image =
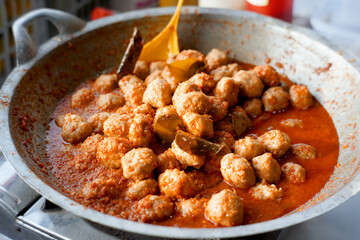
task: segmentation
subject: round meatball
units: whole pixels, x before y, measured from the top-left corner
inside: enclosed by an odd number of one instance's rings
[[[114,179],[113,179],[98,178],[86,184],[85,185],[82,189],[82,193],[85,198],[90,199],[98,199],[104,197],[111,197],[119,195],[121,191],[120,190],[118,185]]]
[[[148,86],[151,82],[155,80],[155,79],[162,78],[162,71],[158,70],[156,70],[146,77],[145,82],[146,86]]]
[[[188,167],[189,166],[193,167],[197,169],[201,168],[205,161],[205,156],[203,156],[191,154],[183,150],[177,145],[175,141],[173,141],[172,146],[172,151],[175,155],[177,160],[181,163],[184,168]]]
[[[234,74],[242,69],[240,65],[236,63],[232,63],[227,65],[221,66],[211,71],[211,75],[213,76],[215,81],[219,81],[222,77],[233,77]]]
[[[186,126],[189,133],[191,133],[196,136],[208,139],[213,137],[214,132],[213,131],[213,121],[212,121],[210,116],[208,115],[201,115],[196,113],[188,112],[182,116],[182,118]]]
[[[187,82],[191,82],[198,86],[203,92],[208,94],[209,93],[213,90],[216,85],[216,81],[214,81],[213,77],[203,72],[201,73],[199,73],[192,76]]]
[[[142,222],[147,222],[158,221],[163,220],[170,217],[173,211],[173,204],[169,198],[165,196],[164,196],[149,195],[139,201],[136,206],[135,213],[137,217],[135,220],[138,220]]]
[[[90,153],[92,156],[96,156],[96,154],[98,147],[99,144],[104,138],[105,137],[99,134],[95,134],[95,135],[90,136],[86,138],[86,139],[81,145],[81,149],[86,152]]]
[[[281,166],[281,170],[282,172],[285,176],[287,178],[293,183],[297,184],[300,183],[304,183],[305,181],[305,169],[300,165],[295,163],[289,162]]]
[[[194,92],[200,92],[201,90],[199,86],[197,86],[194,82],[188,81],[184,81],[186,82],[181,83],[176,89],[172,98],[172,101],[174,105],[176,104],[177,100],[183,98],[183,95],[187,93]]]
[[[62,131],[62,136],[65,141],[69,143],[75,144],[83,141],[89,136],[92,134],[92,127],[90,123],[80,116],[75,114],[67,114],[64,118],[63,122]]]
[[[264,110],[267,112],[272,112],[274,111],[283,109],[287,107],[288,105],[289,98],[289,94],[281,87],[271,87],[265,91],[262,97],[262,102],[264,106]]]
[[[223,177],[225,181],[226,181],[231,185],[242,189],[246,189],[255,184],[255,176],[253,168],[249,162],[244,158],[232,153],[229,153],[222,158],[220,164],[221,165],[220,169]]]
[[[252,159],[252,163],[253,167],[255,170],[256,175],[260,180],[265,179],[267,182],[272,183],[276,182],[280,180],[281,174],[281,170],[280,166],[277,161],[273,158],[272,157],[271,153],[265,153],[265,154],[255,157]]]
[[[279,75],[273,67],[269,65],[258,65],[260,66],[256,66],[253,70],[255,74],[259,77],[266,87],[272,87],[277,86],[280,84],[280,80]]]
[[[147,87],[144,93],[143,98],[143,102],[148,103],[153,107],[156,108],[160,108],[170,104],[172,99],[172,95],[171,88],[167,81],[161,78],[156,78],[158,79],[153,80]]]
[[[202,216],[204,211],[204,203],[208,202],[207,201],[207,199],[203,198],[199,199],[197,198],[189,198],[191,199],[181,200],[176,203],[176,207],[181,216],[187,218],[191,218],[193,219],[199,216]]]
[[[229,189],[225,189],[218,193],[212,195],[212,196],[206,205],[205,210],[205,216],[212,221],[219,225],[228,227],[241,224],[243,220],[243,213],[244,207],[241,198]]]
[[[309,91],[307,87],[303,85],[292,85],[289,90],[290,100],[291,104],[296,108],[305,110],[306,109],[310,107],[313,103],[313,98]]]
[[[220,50],[216,48],[213,48],[206,56],[206,60],[208,65],[208,69],[211,70],[212,70],[220,66],[224,65],[228,63],[229,59],[226,53],[226,52]]]
[[[132,121],[131,116],[123,114],[124,115],[116,114],[117,113],[110,115],[104,122],[103,127],[105,136],[112,137],[112,136],[117,137],[121,137],[126,138],[128,137],[130,125]]]
[[[74,108],[81,108],[86,106],[94,99],[94,95],[92,91],[90,89],[82,88],[74,93],[71,97],[71,107]]]
[[[144,61],[137,61],[134,68],[133,73],[136,75],[141,79],[145,79],[149,74],[150,70],[148,64]]]
[[[150,73],[152,73],[156,71],[160,71],[164,70],[165,66],[166,68],[166,63],[163,61],[153,61],[155,62],[151,62],[150,65]]]
[[[105,121],[110,115],[110,113],[106,112],[99,112],[101,113],[97,113],[89,117],[88,121],[92,126],[94,132],[97,133],[103,133],[103,125]]]
[[[279,188],[279,189],[273,184],[269,185],[264,179],[262,182],[263,183],[259,183],[254,186],[250,191],[251,195],[256,199],[261,200],[274,200],[279,199],[283,196],[283,192],[282,188]]]
[[[97,161],[104,166],[108,168],[120,168],[121,166],[121,160],[124,155],[133,148],[131,144],[127,139],[115,137],[107,137],[99,143],[97,150],[96,157]]]
[[[257,98],[252,98],[252,99],[245,101],[243,106],[247,114],[252,117],[255,117],[261,114],[262,112],[262,103],[261,99]]]
[[[228,108],[228,102],[220,100],[218,97],[209,96],[208,98],[209,100],[210,108],[208,112],[208,113],[212,118],[214,122],[218,121],[226,117],[227,116]]]
[[[144,82],[136,76],[134,75],[128,75],[124,77],[118,82],[120,89],[125,96],[126,99],[129,104],[137,106],[142,104],[143,95],[146,89],[146,86]]]
[[[142,180],[143,179],[152,177],[153,171],[157,166],[156,156],[151,149],[145,148],[136,148],[138,149],[133,149],[127,153],[122,157],[121,162],[124,177],[128,179]]]
[[[125,104],[125,100],[123,96],[112,93],[109,93],[105,94],[101,94],[97,100],[97,104],[100,109],[103,110],[109,110],[123,106]]]
[[[237,140],[235,143],[234,148],[234,153],[240,156],[246,158],[250,162],[253,158],[262,154],[265,152],[265,146],[256,139],[251,137],[245,137],[245,138]]]
[[[153,139],[154,139],[154,135],[152,127],[152,117],[148,115],[141,114],[137,114],[130,125],[128,138],[132,143],[135,147],[148,147]]]
[[[242,95],[248,98],[252,98],[259,97],[262,95],[263,89],[264,87],[262,82],[253,71],[247,71],[241,70],[235,74],[233,78],[235,82],[239,87],[241,95]]]
[[[185,114],[187,112],[192,112],[200,114],[205,114],[209,111],[210,107],[208,96],[200,92],[191,92],[181,95],[181,98],[176,101],[174,105],[176,109],[178,114],[181,116]]]
[[[156,180],[154,179],[146,179],[144,180],[138,181],[133,183],[126,192],[126,197],[131,199],[134,200],[138,200],[143,198],[150,194],[156,194],[158,191],[158,184]]]
[[[316,148],[310,145],[306,144],[294,144],[291,148],[291,152],[296,155],[297,158],[304,159],[314,159],[316,156]]]
[[[227,145],[231,150],[234,150],[235,140],[232,134],[228,132],[224,131],[216,131],[214,132],[214,136],[211,140],[212,142],[217,143],[223,143]]]
[[[160,174],[158,179],[160,191],[163,194],[173,199],[178,199],[192,197],[195,193],[194,188],[194,184],[189,176],[183,171],[177,170],[179,169],[175,169],[169,170],[169,169],[164,172],[165,173]]]
[[[198,61],[204,62],[205,61],[205,57],[201,52],[194,50],[190,49],[188,50],[184,50],[179,53],[176,57],[175,60],[177,61],[186,60],[184,59],[194,58]]]
[[[158,165],[156,169],[156,172],[160,174],[164,172],[168,169],[181,169],[181,165],[179,161],[176,158],[175,154],[173,153],[171,148],[170,148],[163,153],[157,156],[157,159]]]
[[[100,75],[95,81],[93,85],[93,88],[99,92],[102,93],[107,93],[113,91],[116,87],[117,79],[117,75],[115,74],[102,74],[104,75]]]
[[[283,156],[290,147],[291,145],[291,141],[288,135],[278,130],[271,130],[258,137],[258,141],[262,143],[266,148],[266,150],[272,154],[275,158],[279,158]]]
[[[224,77],[220,79],[220,80],[217,84],[213,92],[214,96],[219,98],[219,99],[223,101],[227,101],[229,107],[235,106],[237,104],[238,100],[239,87],[233,79],[229,77]]]

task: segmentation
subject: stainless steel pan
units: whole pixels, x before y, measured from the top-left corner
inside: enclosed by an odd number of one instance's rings
[[[354,195],[360,190],[359,157],[360,143],[359,139],[360,124],[356,124],[360,118],[360,85],[359,62],[311,32],[273,19],[247,12],[225,10],[193,8],[183,8],[179,29],[179,36],[182,49],[193,48],[205,53],[214,47],[231,50],[231,56],[245,62],[264,64],[267,59],[271,59],[271,63],[283,68],[276,68],[280,73],[284,73],[294,82],[306,84],[312,93],[324,106],[331,116],[336,127],[340,143],[340,153],[338,163],[333,175],[321,192],[299,209],[278,219],[254,224],[226,228],[206,229],[192,229],[158,226],[129,221],[111,216],[86,208],[62,194],[57,182],[47,168],[45,149],[46,124],[50,121],[50,116],[58,101],[82,81],[95,76],[118,65],[122,56],[125,44],[134,26],[138,26],[147,41],[164,27],[175,9],[171,8],[152,9],[121,14],[85,24],[77,18],[61,12],[47,9],[36,10],[20,18],[14,25],[13,31],[15,36],[19,64],[12,72],[2,87],[0,99],[0,134],[2,151],[21,177],[40,194],[61,207],[86,219],[114,228],[136,233],[163,237],[184,238],[219,238],[243,236],[257,234],[287,227],[313,218],[337,206]],[[54,22],[60,31],[59,35],[48,41],[37,50],[28,36],[24,27],[28,21],[41,16]]]

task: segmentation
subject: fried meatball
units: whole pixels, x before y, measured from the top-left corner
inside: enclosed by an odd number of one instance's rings
[[[183,95],[187,93],[194,92],[200,92],[201,90],[199,86],[197,86],[194,82],[188,81],[184,81],[186,82],[181,83],[176,89],[173,96],[172,101],[174,105],[176,104],[177,100],[183,98]]]
[[[173,141],[172,146],[172,151],[175,155],[177,160],[181,163],[184,168],[188,167],[189,166],[193,167],[197,169],[201,168],[205,161],[205,156],[191,154],[183,150],[177,145],[175,141]]]
[[[171,169],[173,170],[167,169],[164,173],[160,174],[158,179],[160,191],[163,194],[173,199],[178,199],[192,197],[195,193],[194,188],[194,184],[189,176],[183,171],[181,171],[177,169]]]
[[[229,189],[225,189],[218,193],[212,195],[212,196],[205,206],[205,216],[212,221],[219,225],[228,227],[238,225],[242,223],[243,219],[243,213],[244,207],[241,198]]]
[[[126,192],[126,197],[131,199],[134,200],[138,200],[143,198],[150,194],[156,194],[158,191],[158,184],[156,180],[154,179],[147,179],[143,180],[132,183]]]
[[[264,153],[264,154],[253,158],[252,161],[253,169],[254,167],[256,175],[260,180],[265,179],[267,182],[272,183],[276,182],[280,179],[281,175],[281,171],[280,166],[277,161],[273,158],[272,157],[271,153]]]
[[[202,216],[204,211],[204,202],[205,204],[208,200],[204,198],[199,199],[197,198],[192,198],[188,199],[183,199],[177,202],[176,205],[177,210],[180,214],[182,217],[191,218],[195,218],[198,216]]]
[[[316,148],[310,145],[306,144],[294,144],[291,148],[291,152],[296,155],[297,158],[304,159],[314,159],[316,156]]]
[[[194,58],[198,61],[205,62],[205,56],[200,52],[195,50],[190,49],[188,50],[184,50],[182,51],[176,56],[175,60],[177,61],[186,60],[184,59]]]
[[[267,112],[272,112],[274,111],[283,109],[287,107],[288,105],[289,98],[289,94],[281,87],[271,87],[265,91],[262,97],[262,102],[264,106],[264,110]]]
[[[90,199],[98,199],[104,197],[111,197],[119,195],[121,191],[120,190],[118,185],[114,179],[97,178],[97,179],[87,183],[82,189],[82,194],[85,198]]]
[[[99,112],[101,113],[97,113],[89,117],[88,121],[92,126],[94,132],[97,133],[103,133],[103,125],[105,121],[110,115],[110,113],[106,112]]]
[[[245,158],[249,161],[250,161],[255,157],[265,153],[265,146],[256,139],[251,137],[246,137],[236,141],[234,147],[234,153],[240,156]]]
[[[144,93],[143,98],[143,102],[148,103],[153,107],[156,108],[160,108],[170,104],[172,100],[172,95],[171,88],[167,81],[161,78],[156,78],[158,79],[153,80],[147,87]]]
[[[136,114],[132,121],[130,125],[128,138],[132,143],[135,147],[148,147],[153,139],[154,139],[154,135],[152,125],[152,117],[148,115],[140,114]]]
[[[178,114],[181,116],[185,114],[187,112],[192,112],[200,114],[205,114],[209,111],[210,107],[208,96],[203,93],[199,92],[191,92],[181,95],[181,98],[176,101],[174,105],[176,109]]]
[[[234,74],[233,78],[235,82],[239,87],[240,91],[240,94],[248,98],[250,98],[261,97],[264,87],[262,82],[253,71],[248,71],[240,70],[240,71],[235,74]]]
[[[218,121],[226,117],[227,116],[228,102],[220,100],[218,97],[209,96],[208,98],[210,106],[210,108],[208,112],[209,115],[211,115],[214,122]]]
[[[255,117],[262,113],[262,103],[261,99],[257,98],[253,98],[246,101],[245,101],[243,106],[247,114],[252,117]]]
[[[129,104],[137,106],[142,104],[143,95],[146,89],[146,86],[144,82],[136,76],[134,75],[127,75],[120,80],[118,84],[120,89],[125,96],[126,99]]]
[[[290,147],[291,145],[291,141],[288,135],[278,130],[271,130],[258,137],[258,141],[262,143],[266,148],[266,150],[272,154],[274,158],[279,158],[283,156]]]
[[[167,65],[162,72],[161,75],[162,78],[166,80],[169,84],[171,88],[171,92],[174,93],[179,84],[180,83],[178,79],[174,77],[170,71],[169,67]]]
[[[74,93],[71,97],[71,107],[74,108],[81,108],[87,106],[93,99],[94,101],[94,95],[92,91],[90,89],[82,88]]]
[[[92,134],[92,127],[90,123],[80,116],[75,114],[66,114],[63,121],[62,132],[62,136],[65,141],[69,143],[75,144],[83,141],[89,136]]]
[[[280,84],[280,80],[279,75],[273,67],[269,65],[258,65],[260,66],[256,66],[253,70],[255,74],[259,77],[266,87],[272,87],[277,86]]]
[[[187,82],[191,82],[198,86],[203,92],[208,94],[209,93],[213,90],[216,85],[216,81],[214,81],[213,77],[203,72],[201,73],[199,73],[192,76]]]
[[[176,158],[175,154],[173,153],[171,148],[170,148],[163,153],[157,156],[157,159],[158,165],[156,169],[156,172],[160,174],[164,172],[168,169],[181,169],[181,165],[179,161]]]
[[[300,165],[295,163],[289,162],[281,166],[281,170],[282,172],[285,176],[287,178],[293,183],[297,184],[298,183],[304,183],[305,181],[305,174],[306,176],[305,169]]]
[[[121,95],[116,94],[112,93],[109,93],[105,94],[101,94],[97,100],[97,104],[100,109],[103,110],[109,110],[121,107],[122,106],[125,104],[125,98]]]
[[[102,74],[96,79],[93,85],[93,89],[94,89],[101,93],[107,93],[113,91],[116,87],[117,79],[117,75],[115,74]]]
[[[133,73],[141,79],[143,79],[143,80],[149,75],[150,71],[148,64],[144,61],[137,61],[134,68]]]
[[[133,148],[131,144],[128,140],[124,138],[112,137],[107,137],[99,143],[97,150],[96,157],[97,161],[107,168],[120,168],[121,166],[121,160],[124,155]]]
[[[158,221],[163,220],[170,217],[173,211],[173,204],[169,198],[165,196],[148,195],[137,203],[135,212],[137,216],[138,217],[134,220],[138,220],[142,222],[147,222]]]
[[[242,189],[246,189],[255,184],[255,176],[253,168],[249,162],[244,158],[232,153],[229,153],[222,158],[220,163],[221,165],[220,169],[223,177],[225,181],[226,181],[231,185]]]
[[[309,91],[307,87],[303,85],[292,85],[290,88],[289,92],[291,105],[298,109],[302,109],[304,110],[310,107],[313,103],[313,98]]]
[[[109,137],[113,136],[126,138],[128,137],[130,125],[132,121],[131,116],[122,114],[124,115],[116,114],[116,113],[111,115],[105,120],[103,125],[104,133],[105,136]]]
[[[227,145],[231,150],[234,150],[235,140],[232,134],[228,132],[224,131],[215,131],[214,134],[213,138],[211,140],[212,142],[217,143],[223,143]]]
[[[162,78],[162,71],[158,70],[156,70],[146,77],[145,82],[146,86],[147,86],[153,81],[158,78]]]
[[[224,65],[228,63],[229,59],[226,53],[226,52],[220,50],[216,48],[213,48],[206,56],[206,60],[208,65],[208,69],[211,70],[212,70],[220,66]]]
[[[150,73],[154,73],[156,71],[160,71],[164,70],[164,69],[166,65],[167,64],[163,61],[153,61],[155,62],[151,62],[150,65]]]
[[[214,96],[219,98],[219,99],[223,101],[227,101],[229,107],[235,106],[237,104],[238,100],[239,87],[233,79],[229,77],[224,77],[220,79],[220,80],[217,84],[213,92]]]
[[[95,135],[90,136],[86,138],[86,139],[81,145],[81,150],[89,153],[93,156],[96,156],[97,149],[99,144],[104,138],[105,137],[99,134],[95,134]]]
[[[226,77],[233,77],[234,74],[242,69],[240,65],[236,63],[232,63],[227,65],[221,66],[211,71],[211,75],[213,76],[215,81],[219,81],[221,78]]]
[[[183,120],[189,133],[199,137],[208,139],[213,137],[214,132],[213,131],[213,121],[212,121],[210,116],[208,115],[201,115],[196,113],[190,112],[186,112],[182,117]]]
[[[153,171],[157,166],[157,162],[156,157],[152,150],[147,148],[136,148],[138,149],[133,149],[127,153],[122,157],[121,162],[124,177],[128,179],[140,180],[152,177]]]
[[[279,188],[279,189],[273,184],[269,185],[264,179],[262,182],[257,184],[253,187],[250,190],[251,195],[256,199],[261,200],[274,200],[279,199],[283,196],[283,192],[282,188]]]

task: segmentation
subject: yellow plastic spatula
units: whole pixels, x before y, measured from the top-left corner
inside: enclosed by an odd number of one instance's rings
[[[179,53],[178,39],[177,32],[177,26],[181,10],[183,4],[183,0],[179,0],[177,6],[176,10],[170,21],[164,29],[155,37],[149,42],[144,45],[142,51],[138,60],[147,61],[147,62],[152,61],[166,61],[170,55],[177,54]]]

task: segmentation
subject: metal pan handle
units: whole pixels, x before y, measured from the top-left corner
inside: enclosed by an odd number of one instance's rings
[[[37,52],[37,47],[28,32],[26,26],[30,21],[41,18],[44,18],[48,20],[53,23],[58,30],[60,35],[65,34],[70,34],[80,30],[87,24],[82,20],[68,13],[56,10],[46,8],[42,8],[37,10],[32,11],[22,16],[15,21],[12,28],[16,47],[17,61],[18,65],[24,64],[35,56]]]

